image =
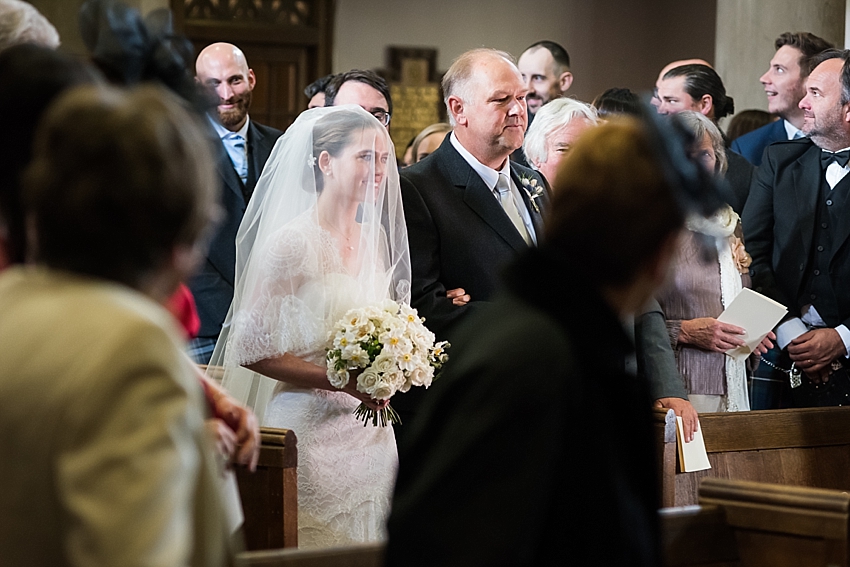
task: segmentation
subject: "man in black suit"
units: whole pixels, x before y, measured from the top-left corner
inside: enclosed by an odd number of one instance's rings
[[[490,49],[477,49],[461,55],[444,75],[442,87],[453,130],[433,154],[401,171],[401,188],[408,230],[412,267],[412,304],[425,319],[425,324],[441,339],[451,339],[452,329],[460,319],[489,301],[497,288],[502,267],[521,252],[536,244],[543,236],[542,214],[548,202],[548,187],[537,172],[512,162],[507,157],[522,144],[527,123],[526,90],[522,77],[508,54]],[[397,396],[393,403],[405,422],[411,418],[422,392]],[[397,436],[405,430],[402,426],[396,428]]]
[[[201,326],[198,337],[190,343],[190,354],[197,363],[204,364],[208,363],[232,299],[235,268],[235,238],[247,204],[268,157],[281,131],[252,121],[248,114],[256,79],[243,54],[236,46],[225,43],[215,43],[203,49],[196,60],[196,76],[198,81],[215,92],[219,100],[215,115],[210,115],[210,121],[220,140],[216,147],[219,177],[222,184],[220,203],[223,211],[223,217],[212,239],[205,261],[189,284],[197,305]]]
[[[524,82],[509,55],[491,49],[479,49],[460,55],[443,78],[445,99],[454,129],[437,150],[425,159],[401,172],[401,187],[409,235],[413,273],[412,304],[426,320],[426,325],[441,338],[445,338],[457,320],[483,302],[489,301],[498,284],[500,270],[512,258],[542,238],[542,213],[548,201],[548,191],[541,176],[532,170],[510,162],[507,156],[522,145],[527,119]],[[463,291],[455,298],[447,297],[447,291],[459,288]]]
[[[850,283],[850,214],[848,152],[833,153],[850,147],[850,51],[828,50],[813,58],[813,68],[806,85],[806,94],[799,104],[804,113],[803,133],[810,138],[778,142],[768,147],[751,190],[751,195],[744,212],[743,225],[747,247],[753,259],[751,270],[755,289],[788,306],[790,318],[777,328],[777,343],[788,355],[779,361],[789,370],[790,363],[803,372],[802,385],[791,390],[792,404],[799,406],[822,405],[842,405],[850,402],[850,385],[846,372],[848,348],[850,344],[850,296],[846,291]]]

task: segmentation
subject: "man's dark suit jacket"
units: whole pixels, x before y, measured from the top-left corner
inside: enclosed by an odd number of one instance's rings
[[[688,400],[687,392],[684,386],[684,381],[678,369],[674,353],[670,343],[665,316],[657,300],[652,299],[641,314],[635,318],[634,327],[637,374],[648,382],[652,399],[654,400],[673,397]]]
[[[399,443],[399,469],[388,527],[387,566],[488,566],[586,565],[659,566],[656,469],[647,383],[625,372],[622,363],[632,347],[619,319],[584,278],[563,276],[577,271],[562,258],[533,249],[509,273],[509,294],[501,294],[489,308],[470,315],[457,328],[457,347],[442,377],[433,384],[405,442]]]
[[[754,289],[784,304],[792,316],[799,316],[802,305],[797,299],[810,263],[812,243],[815,231],[816,210],[820,187],[825,174],[820,161],[821,149],[808,138],[778,142],[768,148],[753,185],[742,221],[746,247],[752,258],[751,272]],[[829,275],[838,302],[837,311],[840,315],[837,319],[828,315],[828,309],[819,308],[817,299],[814,303],[828,327],[835,327],[842,324],[850,326],[850,293],[845,292],[850,284],[850,200],[843,197],[850,189],[850,175],[838,182],[833,190],[837,206],[843,206],[844,211],[838,224],[829,228],[832,238],[832,256],[829,262]]]
[[[412,262],[412,304],[426,320],[426,326],[440,338],[446,338],[446,334],[463,315],[491,299],[498,286],[502,269],[528,247],[490,189],[452,145],[448,134],[440,147],[424,160],[401,171],[401,187]],[[511,162],[511,175],[525,202],[533,223],[539,244],[543,237],[543,213],[548,203],[548,188],[539,173]],[[471,302],[465,306],[454,306],[445,291],[462,287],[471,297]],[[539,186],[544,187],[544,193],[532,203],[527,192],[523,189],[522,178],[536,179]]]
[[[779,119],[744,135],[739,137],[732,142],[731,149],[742,156],[755,166],[760,166],[763,158],[764,151],[770,144],[780,141],[787,141],[787,134],[784,124],[784,120]]]
[[[282,131],[256,123],[252,119],[248,129],[248,174],[247,183],[243,184],[235,170],[223,144],[213,130],[217,167],[221,185],[220,204],[223,216],[210,243],[205,261],[188,285],[195,299],[201,323],[199,338],[217,338],[233,297],[235,267],[236,235],[247,205],[245,194],[251,194],[273,147]]]
[[[739,155],[733,152],[726,151],[728,165],[726,177],[731,193],[728,197],[728,203],[736,213],[741,214],[747,201],[749,192],[756,170],[755,166]]]

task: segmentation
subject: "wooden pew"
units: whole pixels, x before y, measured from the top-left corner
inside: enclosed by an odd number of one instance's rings
[[[237,567],[382,567],[385,547],[385,543],[372,543],[333,548],[302,550],[297,549],[250,552],[240,554],[237,558]]]
[[[850,494],[842,491],[710,478],[702,480],[699,492],[700,505],[719,506],[724,510],[726,523],[735,533],[741,567],[799,567],[848,566],[850,537]]]
[[[726,522],[725,510],[718,506],[688,506],[676,508],[664,508],[659,511],[663,563],[665,567],[736,567],[740,565],[735,533]]]
[[[659,480],[662,508],[697,504],[699,482],[705,478],[720,478],[843,490],[850,490],[850,407],[830,407],[714,414],[710,413],[699,415],[711,469],[692,473],[678,473],[674,414],[672,410],[655,410],[655,432],[660,475]]]
[[[256,472],[252,473],[242,466],[235,469],[245,518],[243,533],[246,549],[250,551],[297,547],[297,441],[294,431],[263,427],[261,431],[261,446],[259,460]]]

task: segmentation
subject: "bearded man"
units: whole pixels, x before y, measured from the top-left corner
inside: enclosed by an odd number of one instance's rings
[[[254,73],[249,67],[242,51],[236,46],[226,43],[214,43],[201,50],[196,62],[196,80],[218,96],[218,106],[208,115],[221,143],[217,148],[217,167],[222,187],[220,202],[224,215],[211,243],[205,263],[190,282],[190,288],[196,301],[201,323],[199,334],[190,344],[190,355],[199,365],[208,363],[232,299],[235,267],[235,237],[248,202],[265,163],[281,131],[252,121],[248,113],[256,80]]]
[[[810,62],[811,71],[806,82],[806,93],[798,105],[803,112],[802,139],[775,142],[767,147],[742,218],[745,240],[753,261],[750,268],[754,289],[784,304],[790,315],[776,330],[778,347],[783,350],[776,366],[784,370],[783,380],[790,391],[790,403],[797,407],[846,405],[850,394],[850,296],[846,291],[850,282],[850,248],[846,245],[850,232],[850,201],[847,196],[850,188],[850,62],[850,50],[828,49],[814,56]]]

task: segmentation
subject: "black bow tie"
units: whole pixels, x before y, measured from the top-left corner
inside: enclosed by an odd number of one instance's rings
[[[825,169],[834,161],[838,163],[841,167],[846,167],[850,159],[850,149],[834,153],[823,150],[821,156],[822,167]]]

